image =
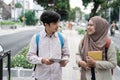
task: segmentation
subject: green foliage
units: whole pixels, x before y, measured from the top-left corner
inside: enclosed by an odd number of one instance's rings
[[[119,14],[119,10],[120,4],[120,0],[117,0],[113,1],[113,2],[109,4],[110,9],[111,7],[111,12],[110,16],[111,22],[114,21],[116,22],[119,21],[119,16],[118,18]],[[116,16],[117,16],[117,17],[116,18]]]
[[[26,12],[25,15],[25,21],[26,25],[36,25],[38,22],[38,20],[35,16],[35,12],[30,10]]]
[[[44,7],[45,10],[53,10],[57,12],[61,15],[61,20],[67,20],[69,16],[70,7],[69,0],[36,0],[37,3]],[[49,5],[49,4],[54,4],[50,6]]]
[[[61,33],[64,29],[64,27],[63,26],[59,26],[59,30]]]
[[[6,21],[2,21],[1,20],[0,25],[12,25],[16,24],[16,22]]]
[[[117,54],[117,65],[120,66],[120,50],[116,49],[117,51],[116,56]]]
[[[26,55],[28,52],[28,47],[25,47],[21,52],[13,57],[12,56],[11,63],[11,67],[19,67],[28,68],[32,68],[33,66],[33,64],[30,64],[26,59]]]
[[[107,8],[108,4],[108,1],[106,0],[82,0],[84,6],[87,7],[89,5],[87,4],[93,3],[93,9],[91,11],[89,19],[94,16],[98,14],[96,13],[100,11],[99,10],[104,7],[104,10],[101,12],[105,12]],[[99,7],[100,9],[98,9]]]
[[[74,21],[76,17],[76,13],[77,11],[80,15],[81,16],[82,15],[81,10],[79,7],[74,7],[76,8],[70,9],[69,14],[69,20],[70,20]],[[71,17],[71,15],[72,15],[72,16]]]
[[[83,29],[77,28],[79,29],[75,29],[78,31],[78,34],[83,34],[83,35],[87,32]]]
[[[15,6],[15,8],[22,8],[23,7],[20,3],[16,3]]]
[[[73,20],[74,22],[75,18],[75,9],[71,9],[69,13],[69,20]],[[71,17],[71,15],[72,15],[72,16]]]

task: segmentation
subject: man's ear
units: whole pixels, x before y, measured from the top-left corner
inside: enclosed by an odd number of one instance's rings
[[[44,26],[48,25],[46,24],[48,23],[44,23]]]

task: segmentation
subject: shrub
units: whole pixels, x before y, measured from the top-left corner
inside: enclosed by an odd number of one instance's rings
[[[120,50],[116,49],[117,51],[116,56],[117,54],[117,65],[120,66]]]
[[[83,34],[83,35],[87,32],[83,29],[76,29],[78,32],[78,34]]]
[[[0,21],[0,25],[12,25],[16,24],[16,22],[6,21],[2,21],[1,23]]]
[[[59,26],[59,30],[61,33],[63,29],[64,30],[65,29],[61,26]]]
[[[30,10],[31,11],[27,11],[25,14],[25,21],[26,25],[36,25],[38,22],[38,20],[35,15],[35,12]]]
[[[26,55],[28,51],[28,47],[25,47],[21,52],[13,57],[12,56],[11,63],[11,67],[19,67],[28,68],[32,68],[33,66],[33,64],[30,64],[26,59]]]

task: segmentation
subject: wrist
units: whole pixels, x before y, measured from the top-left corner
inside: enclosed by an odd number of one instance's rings
[[[41,59],[41,63],[44,64],[44,59]]]
[[[79,67],[81,67],[81,61],[79,61],[78,64]]]

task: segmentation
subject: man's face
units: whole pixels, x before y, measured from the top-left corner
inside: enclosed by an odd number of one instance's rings
[[[54,33],[58,31],[59,25],[59,21],[55,23],[53,22],[49,24],[46,24],[46,28],[47,32],[52,33]]]

